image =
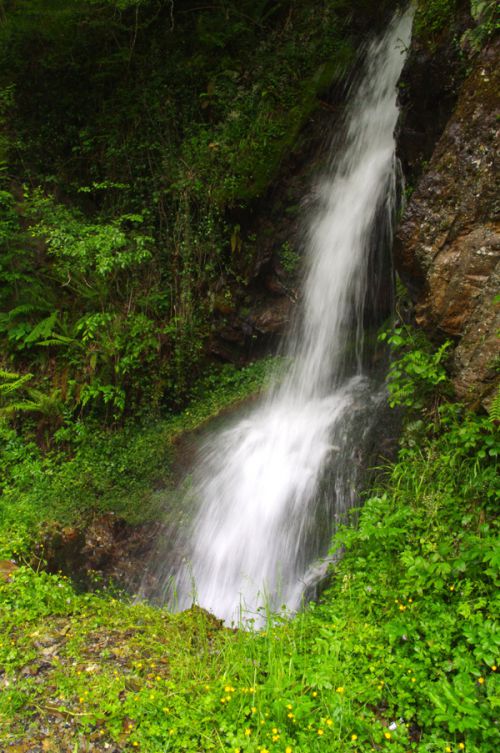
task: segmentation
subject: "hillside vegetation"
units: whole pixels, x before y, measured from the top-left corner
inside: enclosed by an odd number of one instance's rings
[[[499,399],[493,400],[489,415],[475,413],[455,401],[447,372],[448,342],[433,346],[402,320],[381,336],[394,349],[389,384],[391,406],[405,417],[398,458],[377,469],[377,481],[331,544],[336,557],[326,591],[298,615],[269,614],[266,630],[228,628],[196,606],[180,615],[139,602],[96,575],[92,590],[82,591],[68,573],[49,574],[41,545],[53,530],[84,530],[95,519],[110,513],[132,527],[168,515],[160,491],[175,488],[175,444],[212,417],[263,390],[276,359],[252,362],[247,351],[234,364],[214,359],[213,341],[232,313],[243,314],[251,304],[264,246],[271,247],[276,264],[292,275],[301,264],[297,248],[269,240],[269,228],[257,222],[278,193],[286,216],[297,218],[297,198],[287,195],[285,177],[313,151],[312,116],[320,111],[339,117],[360,46],[370,32],[382,28],[399,3],[394,0],[219,0],[210,4],[192,0],[3,0],[0,13],[0,752],[13,753],[119,753],[137,750],[147,753],[367,753],[495,753],[498,749],[498,524],[496,518]],[[421,0],[416,17],[416,33],[431,52],[457,12],[469,11],[466,0]],[[495,32],[494,4],[473,2],[469,46],[476,50]]]

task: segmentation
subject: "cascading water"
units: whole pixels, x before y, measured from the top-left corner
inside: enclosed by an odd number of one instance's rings
[[[395,90],[411,35],[412,10],[395,17],[384,35],[367,47],[365,76],[353,87],[344,129],[345,135],[341,151],[337,143],[334,163],[319,189],[319,207],[311,221],[307,238],[307,271],[301,311],[287,347],[292,363],[285,377],[248,416],[207,443],[193,491],[200,507],[188,536],[188,550],[178,571],[166,578],[174,588],[180,609],[195,601],[228,622],[262,610],[264,602],[274,608],[284,603],[290,611],[298,608],[308,582],[316,577],[313,563],[326,554],[336,521],[354,501],[361,453],[383,398],[383,390],[363,374],[363,319],[367,295],[369,262],[376,222],[392,228],[395,198],[395,150],[394,131],[398,116]]]

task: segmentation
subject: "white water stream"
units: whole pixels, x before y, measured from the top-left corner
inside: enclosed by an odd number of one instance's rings
[[[292,363],[285,377],[247,417],[208,441],[195,484],[199,509],[188,537],[190,550],[174,579],[179,609],[189,606],[194,601],[229,622],[255,615],[261,623],[263,605],[297,610],[308,582],[315,579],[317,557],[325,556],[336,521],[356,499],[356,487],[363,444],[377,416],[376,408],[383,399],[383,390],[362,373],[363,317],[367,294],[369,257],[373,249],[374,225],[381,222],[392,228],[395,197],[395,148],[394,131],[398,116],[396,88],[411,35],[412,11],[395,17],[384,35],[367,46],[363,78],[352,86],[342,145],[335,144],[334,161],[319,188],[318,209],[310,221],[306,244],[307,268],[301,311],[287,348]]]

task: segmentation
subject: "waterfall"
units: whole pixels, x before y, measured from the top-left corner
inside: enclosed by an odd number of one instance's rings
[[[377,407],[384,402],[383,388],[364,372],[363,322],[369,286],[369,263],[379,223],[391,231],[395,207],[395,148],[394,131],[398,116],[396,87],[410,39],[413,12],[397,14],[384,34],[366,47],[363,76],[352,85],[343,130],[343,142],[333,144],[331,162],[317,191],[317,207],[310,221],[305,243],[307,268],[299,315],[285,347],[291,362],[287,373],[248,415],[207,442],[195,482],[194,494],[199,508],[189,533],[185,562],[172,577],[180,609],[194,601],[229,622],[257,614],[257,623],[265,605],[297,610],[309,582],[317,578],[317,561],[326,555],[335,524],[356,499],[361,457],[377,417]]]

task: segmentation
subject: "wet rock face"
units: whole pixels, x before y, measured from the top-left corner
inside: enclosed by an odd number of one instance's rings
[[[457,342],[453,364],[453,379],[458,396],[470,402],[485,401],[495,386],[495,363],[499,354],[500,311],[494,300],[499,292],[500,231],[498,221],[496,146],[498,131],[499,52],[500,44],[498,38],[486,47],[475,62],[474,69],[461,88],[455,108],[435,149],[427,168],[419,180],[407,208],[397,235],[395,252],[396,266],[416,302],[416,322],[432,335],[452,337]]]
[[[165,536],[169,534],[160,523],[146,523],[133,526],[115,515],[109,513],[95,518],[86,528],[61,527],[57,524],[47,526],[42,540],[35,553],[40,560],[37,566],[41,564],[51,573],[61,572],[71,577],[78,586],[86,590],[111,582],[133,594],[139,588],[144,568],[144,564],[148,559],[152,545],[161,530]],[[0,563],[0,579],[2,576],[2,563]]]

